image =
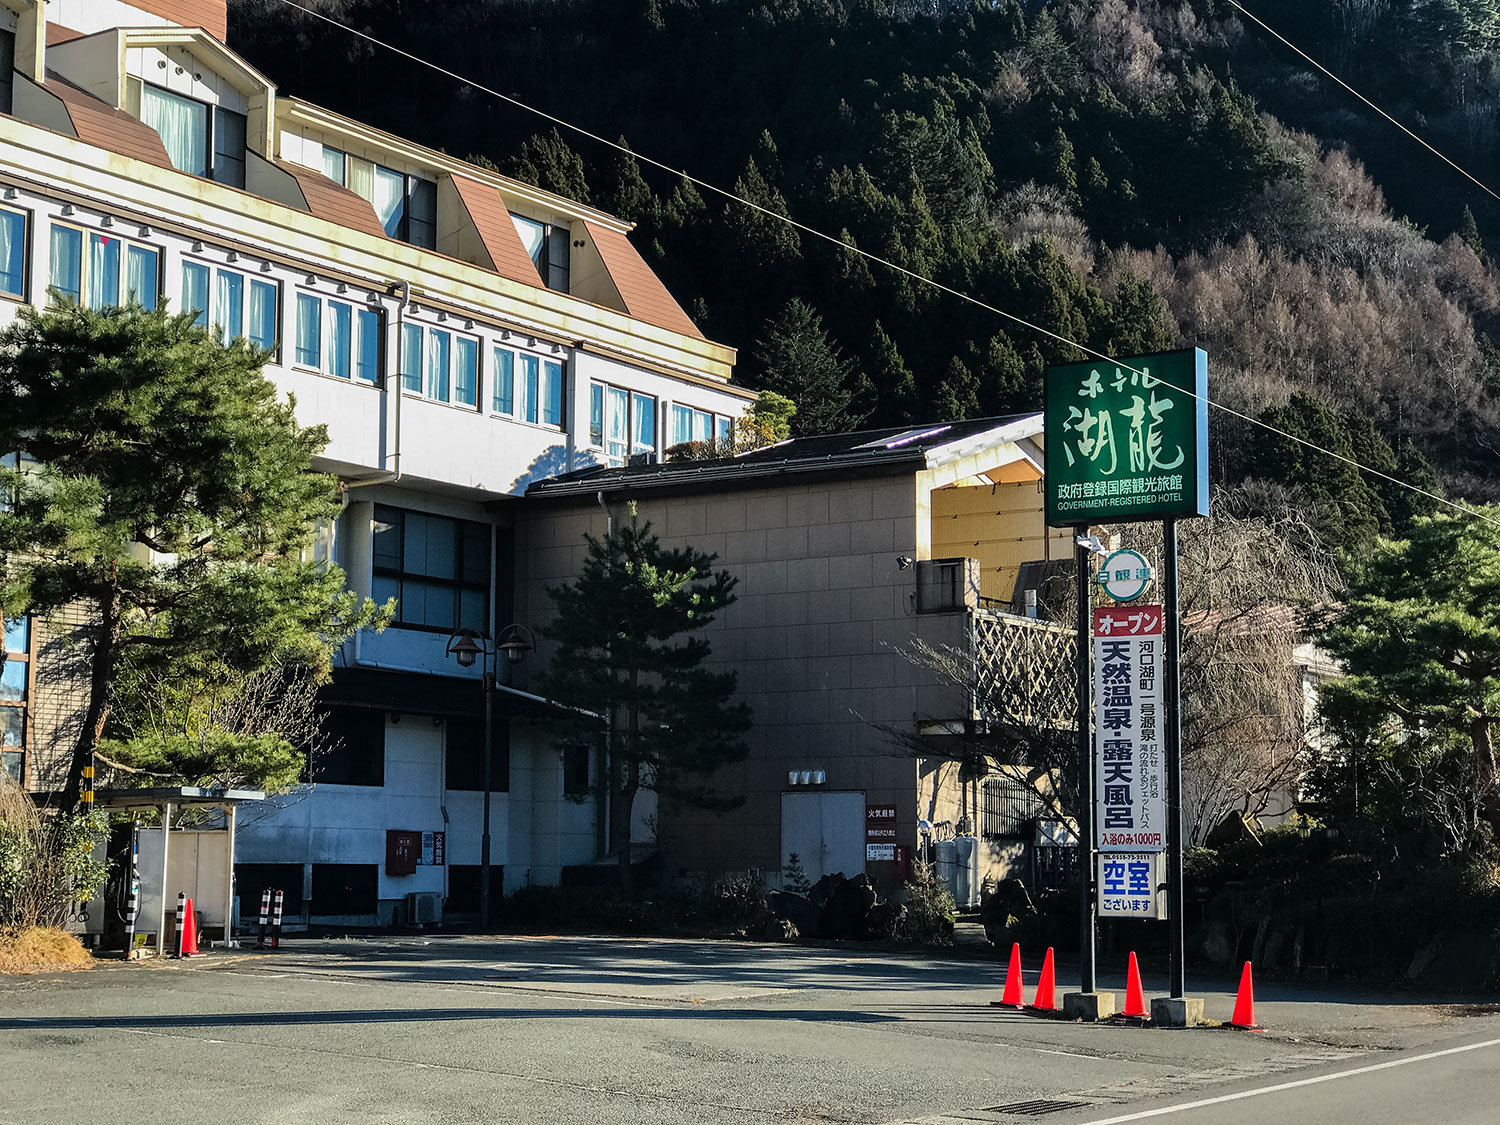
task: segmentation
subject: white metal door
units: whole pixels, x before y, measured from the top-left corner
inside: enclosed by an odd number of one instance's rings
[[[850,878],[865,872],[865,799],[862,793],[832,792],[789,792],[782,795],[782,864],[788,864],[794,852],[809,881],[815,882],[824,875],[839,872]]]

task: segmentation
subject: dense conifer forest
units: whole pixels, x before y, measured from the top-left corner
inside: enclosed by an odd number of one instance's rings
[[[328,16],[887,259],[1106,353],[1125,354],[1194,343],[1208,349],[1216,400],[1401,477],[1480,501],[1500,497],[1500,279],[1489,257],[1500,231],[1500,203],[1380,118],[1222,0],[763,0],[306,0]],[[281,0],[232,0],[230,43],[291,93],[606,209],[639,225],[634,240],[708,336],[740,348],[739,381],[796,399],[802,432],[1037,410],[1045,364],[1083,357],[1068,347],[657,170],[297,12]],[[1495,0],[1246,0],[1247,7],[1483,180],[1500,152],[1500,3]],[[1220,413],[1213,416],[1216,477],[1306,504],[1335,541],[1404,528],[1422,506],[1392,487]]]

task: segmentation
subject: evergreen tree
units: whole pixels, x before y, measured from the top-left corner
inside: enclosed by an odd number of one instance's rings
[[[632,509],[630,521],[600,539],[587,535],[587,556],[576,582],[548,589],[557,614],[544,634],[558,643],[543,679],[543,690],[553,701],[606,718],[608,733],[606,780],[610,796],[609,849],[619,856],[624,889],[631,890],[630,831],[635,795],[644,788],[667,801],[711,809],[733,809],[740,801],[716,796],[707,785],[706,774],[744,757],[749,750],[740,736],[751,726],[748,707],[731,701],[737,684],[734,672],[712,672],[703,666],[712,649],[699,632],[734,601],[735,577],[712,569],[716,557],[685,546],[667,551]],[[564,739],[590,738],[598,726],[576,719],[557,722]]]
[[[533,136],[522,144],[517,154],[508,164],[507,171],[512,177],[585,204],[591,201],[584,164],[582,160],[564,140],[554,127],[550,132]]]
[[[223,346],[185,315],[131,308],[96,312],[71,306],[43,313],[26,308],[0,335],[0,448],[20,453],[21,463],[0,482],[12,502],[0,511],[0,609],[9,616],[78,606],[87,613],[85,709],[63,792],[69,804],[77,798],[110,715],[122,663],[153,668],[162,679],[190,679],[216,667],[233,677],[280,666],[301,666],[315,676],[328,674],[331,650],[356,627],[384,621],[371,602],[359,607],[338,568],[302,559],[318,521],[334,519],[339,509],[333,478],[308,471],[327,441],[325,427],[302,428],[261,370],[267,354],[242,341]]]
[[[1500,511],[1490,508],[1478,511],[1488,519],[1444,513],[1417,521],[1406,541],[1380,540],[1368,555],[1352,562],[1343,602],[1319,624],[1319,643],[1343,666],[1347,675],[1322,687],[1323,712],[1349,759],[1323,771],[1324,791],[1339,791],[1338,776],[1360,761],[1366,778],[1396,778],[1395,815],[1446,836],[1445,845],[1467,854],[1500,838],[1500,775],[1494,729],[1500,721],[1500,533],[1492,522]],[[1352,802],[1340,812],[1353,814]]]
[[[795,401],[798,410],[791,423],[794,435],[840,433],[854,428],[862,418],[851,412],[853,365],[827,337],[820,319],[811,306],[794,297],[775,321],[767,326],[755,354],[761,369],[761,385]]]

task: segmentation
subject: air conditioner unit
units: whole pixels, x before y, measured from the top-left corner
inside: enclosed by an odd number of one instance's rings
[[[434,924],[441,921],[442,905],[442,895],[436,892],[412,892],[407,895],[407,919],[410,924]]]
[[[633,454],[628,457],[627,462],[628,466],[635,467],[650,466],[658,463],[658,454],[653,451],[649,452],[642,452]]]

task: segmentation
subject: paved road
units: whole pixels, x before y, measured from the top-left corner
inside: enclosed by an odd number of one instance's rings
[[[1074,1025],[991,1009],[1000,984],[997,966],[732,943],[633,940],[439,938],[372,942],[299,942],[279,954],[112,967],[52,978],[0,978],[0,1123],[98,1123],[147,1106],[234,1121],[287,1123],[644,1122],[691,1125],[750,1122],[1019,1122],[1005,1107],[1039,1098],[1070,1103],[1048,1119],[1059,1123],[1130,1119],[1129,1114],[1370,1066],[1468,1041],[1500,1040],[1500,1018],[1456,1019],[1450,1009],[1262,988],[1260,1016],[1273,1030],[1266,1035]],[[1386,1122],[1464,1120],[1465,1105],[1500,1104],[1494,1048],[1486,1047],[1330,1081],[1166,1114],[1164,1120],[1366,1120],[1337,1112],[1366,1090]],[[1456,1089],[1452,1115],[1398,1116],[1408,1104],[1386,1090],[1416,1089],[1425,1076]],[[1232,997],[1210,992],[1210,1015],[1227,1016]]]

